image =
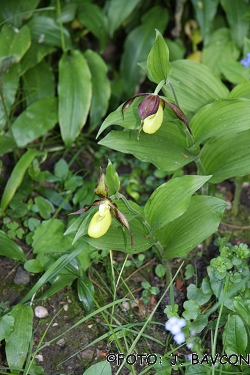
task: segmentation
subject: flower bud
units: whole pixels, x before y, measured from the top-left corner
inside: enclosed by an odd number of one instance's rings
[[[145,133],[152,134],[156,132],[160,127],[163,121],[163,108],[160,102],[158,109],[156,113],[151,115],[146,118],[145,119],[143,123],[143,130]]]
[[[109,202],[104,201],[99,207],[99,211],[95,213],[91,220],[91,221],[88,228],[88,235],[93,238],[98,238],[104,235],[108,230],[111,224],[112,218],[110,211],[110,207],[108,203]]]

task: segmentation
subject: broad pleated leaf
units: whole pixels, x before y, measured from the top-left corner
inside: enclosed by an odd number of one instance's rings
[[[209,104],[196,113],[191,122],[190,127],[194,135],[194,139],[197,144],[199,144],[203,141],[214,136],[218,136],[223,134],[234,133],[246,130],[250,128],[250,124],[249,120],[250,116],[250,100],[244,99],[228,99],[226,100],[218,100],[211,104]]]
[[[14,138],[16,142],[19,147],[23,147],[45,134],[54,127],[58,120],[57,109],[57,98],[51,97],[47,97],[37,101],[33,103],[17,117],[12,126],[12,131]]]
[[[23,76],[23,86],[26,98],[27,106],[40,99],[47,97],[53,97],[55,94],[54,76],[51,68],[44,60],[26,72]],[[56,110],[57,113],[57,107]]]
[[[248,333],[245,324],[239,315],[229,315],[224,329],[223,336],[223,342],[225,350],[225,351],[229,356],[236,353],[239,355],[240,354],[244,355],[245,353],[248,342]]]
[[[1,135],[0,138],[0,155],[2,155],[6,153],[10,152],[17,147],[16,143],[9,137],[5,135]]]
[[[20,185],[24,177],[26,171],[36,156],[41,155],[41,152],[38,151],[34,149],[29,149],[26,153],[22,155],[18,162],[17,162],[5,187],[3,195],[2,194],[1,207],[2,211],[4,212],[9,203],[13,197],[16,191]]]
[[[235,86],[228,96],[228,98],[232,99],[233,98],[245,98],[250,99],[250,82],[245,82],[240,84],[236,86]]]
[[[156,30],[156,38],[154,42],[154,44],[148,56],[147,61],[147,68],[150,74],[156,83],[158,83],[163,80],[168,78],[171,74],[172,68],[169,62],[169,50],[167,45],[163,37],[159,32],[160,31]]]
[[[171,62],[172,67],[172,71],[170,79],[176,93],[180,108],[187,114],[188,112],[192,115],[205,105],[219,98],[226,98],[229,92],[225,85],[221,81],[206,65],[188,60],[179,60]],[[163,90],[166,96],[174,98],[169,87]]]
[[[29,69],[33,67],[43,60],[45,56],[49,55],[50,54],[54,51],[54,47],[38,43],[33,41],[30,47],[23,57],[20,63],[21,67],[20,72],[20,76],[21,76]]]
[[[208,182],[214,183],[218,183],[235,176],[244,176],[250,173],[250,154],[249,150],[250,142],[250,130],[238,133],[231,133],[213,138],[207,142],[202,149],[200,156],[206,174],[211,174],[212,178]]]
[[[219,0],[205,0],[201,3],[197,0],[192,0],[192,3],[194,7],[196,16],[204,41],[205,45],[208,41],[210,36],[210,30],[212,26],[219,2]]]
[[[89,49],[90,50],[85,51],[84,56],[88,63],[92,78],[92,97],[90,111],[90,131],[97,127],[96,126],[100,125],[102,117],[106,114],[107,109],[111,92],[110,83],[109,79],[107,77],[107,73],[108,69],[107,66],[101,57],[95,52]]]
[[[158,238],[164,249],[164,257],[165,259],[185,256],[188,253],[208,237],[215,232],[221,220],[224,211],[227,206],[227,203],[220,199],[206,196],[195,196],[191,198],[189,206],[185,213],[159,230],[155,232],[155,237]]]
[[[102,51],[105,47],[107,41],[108,35],[108,20],[105,14],[99,6],[90,2],[81,2],[80,9],[77,14],[79,21],[97,37],[99,41],[100,50]]]
[[[108,4],[108,10],[107,12],[109,24],[109,32],[112,38],[114,31],[116,31],[123,22],[132,12],[140,2],[142,0],[128,0],[124,1],[111,0]]]
[[[77,51],[71,51],[70,54],[64,53],[59,63],[59,81],[58,85],[59,105],[59,123],[60,125],[62,138],[66,146],[69,147],[74,141],[80,132],[86,121],[90,107],[91,95],[92,91],[91,86],[91,74],[87,62],[81,53]]]
[[[234,0],[219,0],[225,12],[231,30],[232,36],[234,42],[238,48],[242,48],[244,41],[244,37],[246,37],[249,29],[249,21],[247,17],[244,17],[248,10],[248,2],[243,1],[239,1],[235,2]]]
[[[195,156],[190,153],[186,148],[186,138],[179,127],[178,120],[175,122],[164,122],[159,130],[153,134],[146,134],[141,132],[139,140],[137,138],[137,130],[112,131],[103,139],[98,143],[119,151],[132,154],[140,160],[154,164],[159,169],[167,171],[173,171],[178,169],[189,163],[195,159]]]
[[[129,33],[124,46],[124,52],[122,56],[121,63],[121,73],[124,80],[124,91],[128,98],[134,94],[135,87],[138,82],[141,70],[137,62],[145,61],[149,52],[152,47],[154,41],[156,28],[162,33],[167,25],[168,19],[168,15],[167,10],[161,7],[155,6],[148,11],[142,18],[142,24],[134,29]]]
[[[148,231],[142,223],[136,219],[131,220],[129,223],[134,239],[134,247],[131,246],[131,239],[130,234],[128,230],[123,228],[114,218],[112,224],[106,234],[99,238],[92,238],[85,235],[84,240],[94,247],[98,249],[107,250],[116,250],[124,252],[131,254],[140,252],[149,249],[154,244],[154,239],[148,236]]]
[[[243,67],[239,61],[235,61],[231,62],[224,62],[219,64],[221,69],[221,71],[226,80],[234,84],[240,84],[245,82],[249,83],[249,70],[244,67]]]
[[[2,29],[0,36],[0,57],[6,56],[12,56],[15,63],[19,62],[23,56],[30,46],[31,42],[30,30],[27,26],[23,26],[18,32],[15,32],[12,26],[8,24],[5,24]]]
[[[25,261],[26,259],[22,249],[13,241],[7,236],[7,234],[0,230],[0,255],[4,256],[11,259]]]
[[[192,194],[196,191],[206,182],[210,179],[210,176],[184,176],[180,177],[174,178],[166,183],[158,187],[150,197],[145,206],[145,212],[146,218],[148,222],[154,230],[158,229],[162,227],[168,223],[174,220],[185,212],[188,207]]]
[[[22,369],[25,362],[32,339],[33,311],[31,306],[26,306],[21,304],[17,304],[12,310],[10,314],[14,319],[14,327],[12,332],[7,336],[5,340],[6,344],[6,354],[8,365],[11,370],[11,374],[16,375],[20,374],[21,369]]]
[[[7,110],[9,116],[9,114],[10,110],[15,100],[15,97],[17,92],[19,81],[19,64],[15,64],[9,68],[7,72],[3,75],[1,84],[2,86],[1,90],[2,90],[4,101],[4,106],[2,100],[0,100],[0,131],[3,131],[2,130],[6,124],[7,120],[5,109]]]
[[[215,74],[220,75],[222,70],[221,69],[221,63],[228,63],[235,62],[239,56],[240,52],[236,47],[232,40],[231,35],[231,30],[226,28],[220,28],[215,31],[212,35],[208,44],[204,48],[202,52],[202,63],[206,64],[213,72]]]
[[[70,35],[67,29],[63,27],[62,31],[59,25],[53,18],[42,15],[35,14],[27,24],[30,28],[32,41],[49,46],[58,47],[62,47],[61,32],[63,33],[65,44],[66,50],[72,47],[71,41],[70,39]]]
[[[84,276],[78,278],[77,281],[77,288],[78,296],[79,300],[83,303],[84,308],[86,309],[87,313],[89,313],[92,311],[94,304],[94,287],[92,283],[89,278],[85,275],[82,275]]]

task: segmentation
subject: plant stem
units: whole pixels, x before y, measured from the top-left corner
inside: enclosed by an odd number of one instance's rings
[[[176,105],[180,108],[176,94],[171,82],[171,81],[168,80],[167,83],[169,86],[173,95],[174,99]]]
[[[213,341],[212,352],[212,357],[214,358],[216,354],[216,345],[219,328],[220,320],[222,313],[224,305],[224,300],[223,300],[220,306],[220,308],[217,320],[214,337]],[[225,297],[227,291],[229,280],[229,275],[227,275],[225,282],[225,284],[223,292],[223,297]],[[215,367],[214,365],[212,368],[212,375],[214,375]]]
[[[164,85],[165,83],[166,85],[166,80],[162,80],[157,86],[154,92],[155,95],[158,95],[159,91],[161,90]]]
[[[240,177],[235,179],[235,189],[234,198],[232,206],[232,213],[235,217],[238,213],[239,205],[240,201],[241,191],[242,191],[243,183],[244,181],[242,177]]]

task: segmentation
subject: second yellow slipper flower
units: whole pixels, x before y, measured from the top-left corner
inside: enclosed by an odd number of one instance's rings
[[[99,211],[95,213],[90,222],[88,229],[88,235],[93,238],[98,238],[104,235],[108,230],[111,224],[112,218],[110,211],[110,206],[107,200],[100,204],[99,209]]]

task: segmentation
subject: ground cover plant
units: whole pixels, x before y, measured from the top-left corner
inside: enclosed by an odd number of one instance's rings
[[[240,206],[242,189],[249,188],[250,160],[250,81],[249,0],[220,0],[160,1],[91,1],[87,0],[27,1],[3,0],[0,5],[0,100],[1,207],[0,254],[17,271],[14,282],[25,285],[10,302],[8,280],[13,273],[4,272],[0,308],[1,373],[33,375],[59,373],[64,374],[200,374],[249,373],[249,235],[249,208]],[[59,316],[67,313],[68,303],[63,302],[68,291],[80,306],[71,325],[50,336]],[[45,360],[44,355],[55,343],[63,349],[82,331],[81,341],[65,358]],[[151,276],[139,278],[139,289],[134,289],[136,277],[144,269],[149,269]],[[90,339],[87,333],[93,322],[101,327]],[[204,262],[201,276],[194,260],[197,255]],[[57,294],[60,302],[48,317],[48,306],[53,306]],[[88,358],[81,354],[97,346],[98,351]],[[234,187],[233,194],[220,188],[227,183]],[[26,283],[17,279],[19,270],[28,279]],[[233,236],[233,229],[244,230],[238,237]],[[216,250],[211,257],[207,255],[213,245]],[[221,221],[228,231],[221,229]]]

